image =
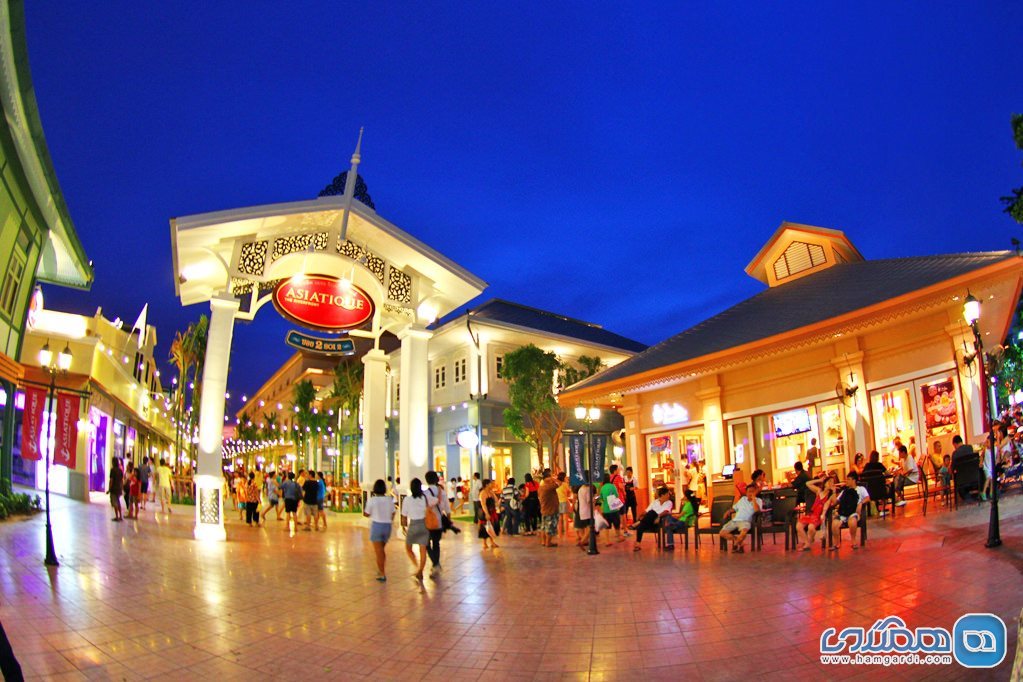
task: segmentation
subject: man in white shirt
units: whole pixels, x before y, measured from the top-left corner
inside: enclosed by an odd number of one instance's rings
[[[469,497],[473,504],[474,512],[474,519],[481,519],[481,505],[479,498],[482,487],[480,473],[476,471],[470,483]]]
[[[756,496],[760,489],[752,483],[747,486],[744,497],[740,498],[726,514],[724,518],[733,517],[724,524],[719,534],[721,538],[732,542],[732,553],[744,553],[743,543],[752,526],[753,518],[756,513],[763,510],[762,501]],[[738,535],[732,535],[738,530]]]
[[[898,506],[904,506],[906,503],[904,496],[904,489],[906,485],[912,485],[918,483],[919,479],[919,468],[914,458],[910,457],[906,446],[900,444],[898,447],[899,461],[899,467],[894,480],[894,493],[898,495],[901,499],[895,503]]]
[[[854,471],[849,471],[846,476],[843,490],[838,494],[837,513],[832,521],[832,533],[833,543],[831,549],[836,551],[841,545],[841,526],[846,523],[850,533],[852,549],[858,548],[859,538],[857,531],[859,521],[862,516],[862,508],[864,503],[869,500],[869,495],[865,487],[859,485],[859,475]]]
[[[670,514],[673,508],[670,496],[670,490],[666,487],[662,487],[657,490],[657,496],[648,506],[643,516],[638,523],[630,527],[637,532],[633,550],[640,551],[640,545],[644,532],[656,532],[664,517]]]

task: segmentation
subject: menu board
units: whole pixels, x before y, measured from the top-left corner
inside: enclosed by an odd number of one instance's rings
[[[958,409],[954,382],[950,379],[921,387],[922,399],[926,430],[929,436],[942,435],[958,431]]]

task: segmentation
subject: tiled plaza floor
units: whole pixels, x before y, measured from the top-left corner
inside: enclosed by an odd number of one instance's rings
[[[638,554],[627,541],[590,558],[570,544],[543,550],[533,538],[502,538],[500,549],[483,552],[472,531],[443,541],[443,577],[420,588],[410,577],[412,571],[399,539],[388,544],[389,582],[377,584],[365,523],[354,515],[332,515],[327,533],[289,532],[275,519],[262,529],[246,528],[230,511],[227,543],[201,544],[191,540],[193,509],[179,506],[169,518],[149,511],[136,523],[112,524],[108,506],[55,499],[53,523],[60,568],[44,568],[44,516],[0,523],[0,616],[27,676],[50,679],[405,679],[751,680],[765,677],[798,680],[847,679],[1008,679],[1016,643],[1016,621],[1023,602],[1023,497],[1003,499],[1002,549],[984,549],[987,506],[919,515],[918,503],[909,505],[909,516],[871,524],[867,547],[854,552],[847,546],[838,552],[787,552],[767,538],[764,552],[728,555],[706,540],[701,549],[659,554],[651,536]],[[958,615],[976,611],[997,613],[1009,627],[1008,656],[996,670],[972,671],[954,665],[889,668],[823,666],[819,660],[819,636],[826,627],[869,626],[880,617],[897,614],[911,627],[952,626]]]

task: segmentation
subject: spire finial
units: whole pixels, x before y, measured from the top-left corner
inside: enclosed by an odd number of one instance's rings
[[[364,131],[364,127],[360,127],[356,148],[351,158],[351,164],[356,167],[361,161],[361,143]]]

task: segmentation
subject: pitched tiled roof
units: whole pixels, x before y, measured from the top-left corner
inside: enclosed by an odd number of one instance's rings
[[[598,325],[585,322],[554,313],[514,303],[500,299],[491,299],[470,312],[474,319],[486,320],[547,333],[635,353],[643,351],[647,346],[604,329]]]
[[[691,360],[811,325],[925,288],[1015,256],[1011,251],[1000,251],[874,260],[838,264],[811,275],[766,290],[676,335],[617,365],[572,386],[568,390],[592,387],[645,372]]]

